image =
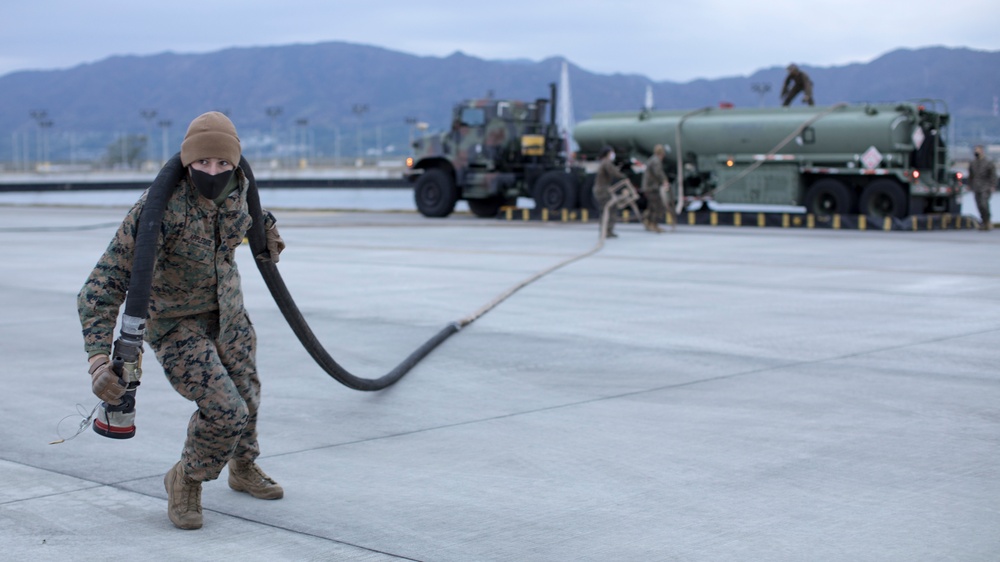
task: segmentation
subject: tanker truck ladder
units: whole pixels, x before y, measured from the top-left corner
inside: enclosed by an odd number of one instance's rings
[[[704,107],[684,114],[679,120],[675,130],[675,144],[677,148],[676,154],[676,158],[678,190],[678,197],[674,211],[674,215],[679,215],[684,208],[685,204],[684,185],[684,166],[681,135],[681,130],[685,121],[698,114],[711,111],[712,107]]]
[[[934,147],[931,166],[933,178],[937,181],[941,181],[948,167],[948,145],[951,144],[950,139],[946,139],[946,130],[948,123],[949,110],[946,103],[942,100],[922,98],[915,101],[921,109],[930,105],[929,112],[923,113],[929,122],[931,128],[937,132],[937,139],[925,139],[921,142],[932,142]],[[939,109],[938,104],[944,107]]]

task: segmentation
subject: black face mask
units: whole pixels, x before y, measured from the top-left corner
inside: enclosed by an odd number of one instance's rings
[[[213,201],[221,194],[228,184],[235,170],[231,170],[212,175],[190,167],[190,177],[191,181],[200,194],[206,198]]]

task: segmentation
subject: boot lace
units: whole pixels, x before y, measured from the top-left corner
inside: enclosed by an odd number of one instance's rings
[[[187,512],[201,512],[201,505],[200,482],[189,480],[186,476],[182,476],[181,497],[181,502]]]
[[[266,486],[276,484],[276,482],[260,469],[256,463],[238,463],[236,468],[238,474],[241,478],[258,486]]]

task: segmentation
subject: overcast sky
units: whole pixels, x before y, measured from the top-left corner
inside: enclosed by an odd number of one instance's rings
[[[0,6],[0,76],[16,70],[67,68],[117,55],[209,52],[237,46],[271,46],[336,40],[378,46],[415,55],[446,56],[456,51],[488,60],[524,58],[535,61],[558,55],[593,73],[638,73],[658,81],[678,81],[750,74],[758,69],[795,62],[818,67],[868,61],[891,50],[938,45],[1000,51],[1000,3],[996,0],[835,0],[772,0],[765,2],[739,0],[574,0],[432,1],[363,0],[173,0],[169,2],[92,0],[4,0]]]

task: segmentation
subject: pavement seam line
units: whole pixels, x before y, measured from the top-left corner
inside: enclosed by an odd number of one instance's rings
[[[411,435],[516,417],[645,394],[731,379],[799,366],[839,361],[872,354],[958,339],[973,336],[998,332],[1000,329],[992,329],[947,336],[918,342],[914,342],[819,359],[792,362],[690,381],[583,400],[472,420],[441,425],[362,439],[269,455],[265,458],[275,458],[308,452],[328,449]]]
[[[52,498],[105,487],[129,493],[156,499],[166,499],[158,495],[132,489],[122,486],[123,483],[135,482],[157,477],[158,475],[133,478],[112,484],[93,481],[88,479],[42,467],[27,464],[19,461],[8,459],[2,459],[3,461],[53,474],[57,474],[92,484],[72,490],[50,493],[0,502],[0,506],[12,505],[47,498]],[[402,560],[421,562],[420,560],[332,538],[293,529],[253,519],[243,516],[215,509],[202,507],[205,511],[302,536],[312,537],[316,539],[343,545],[374,553],[381,554]]]

